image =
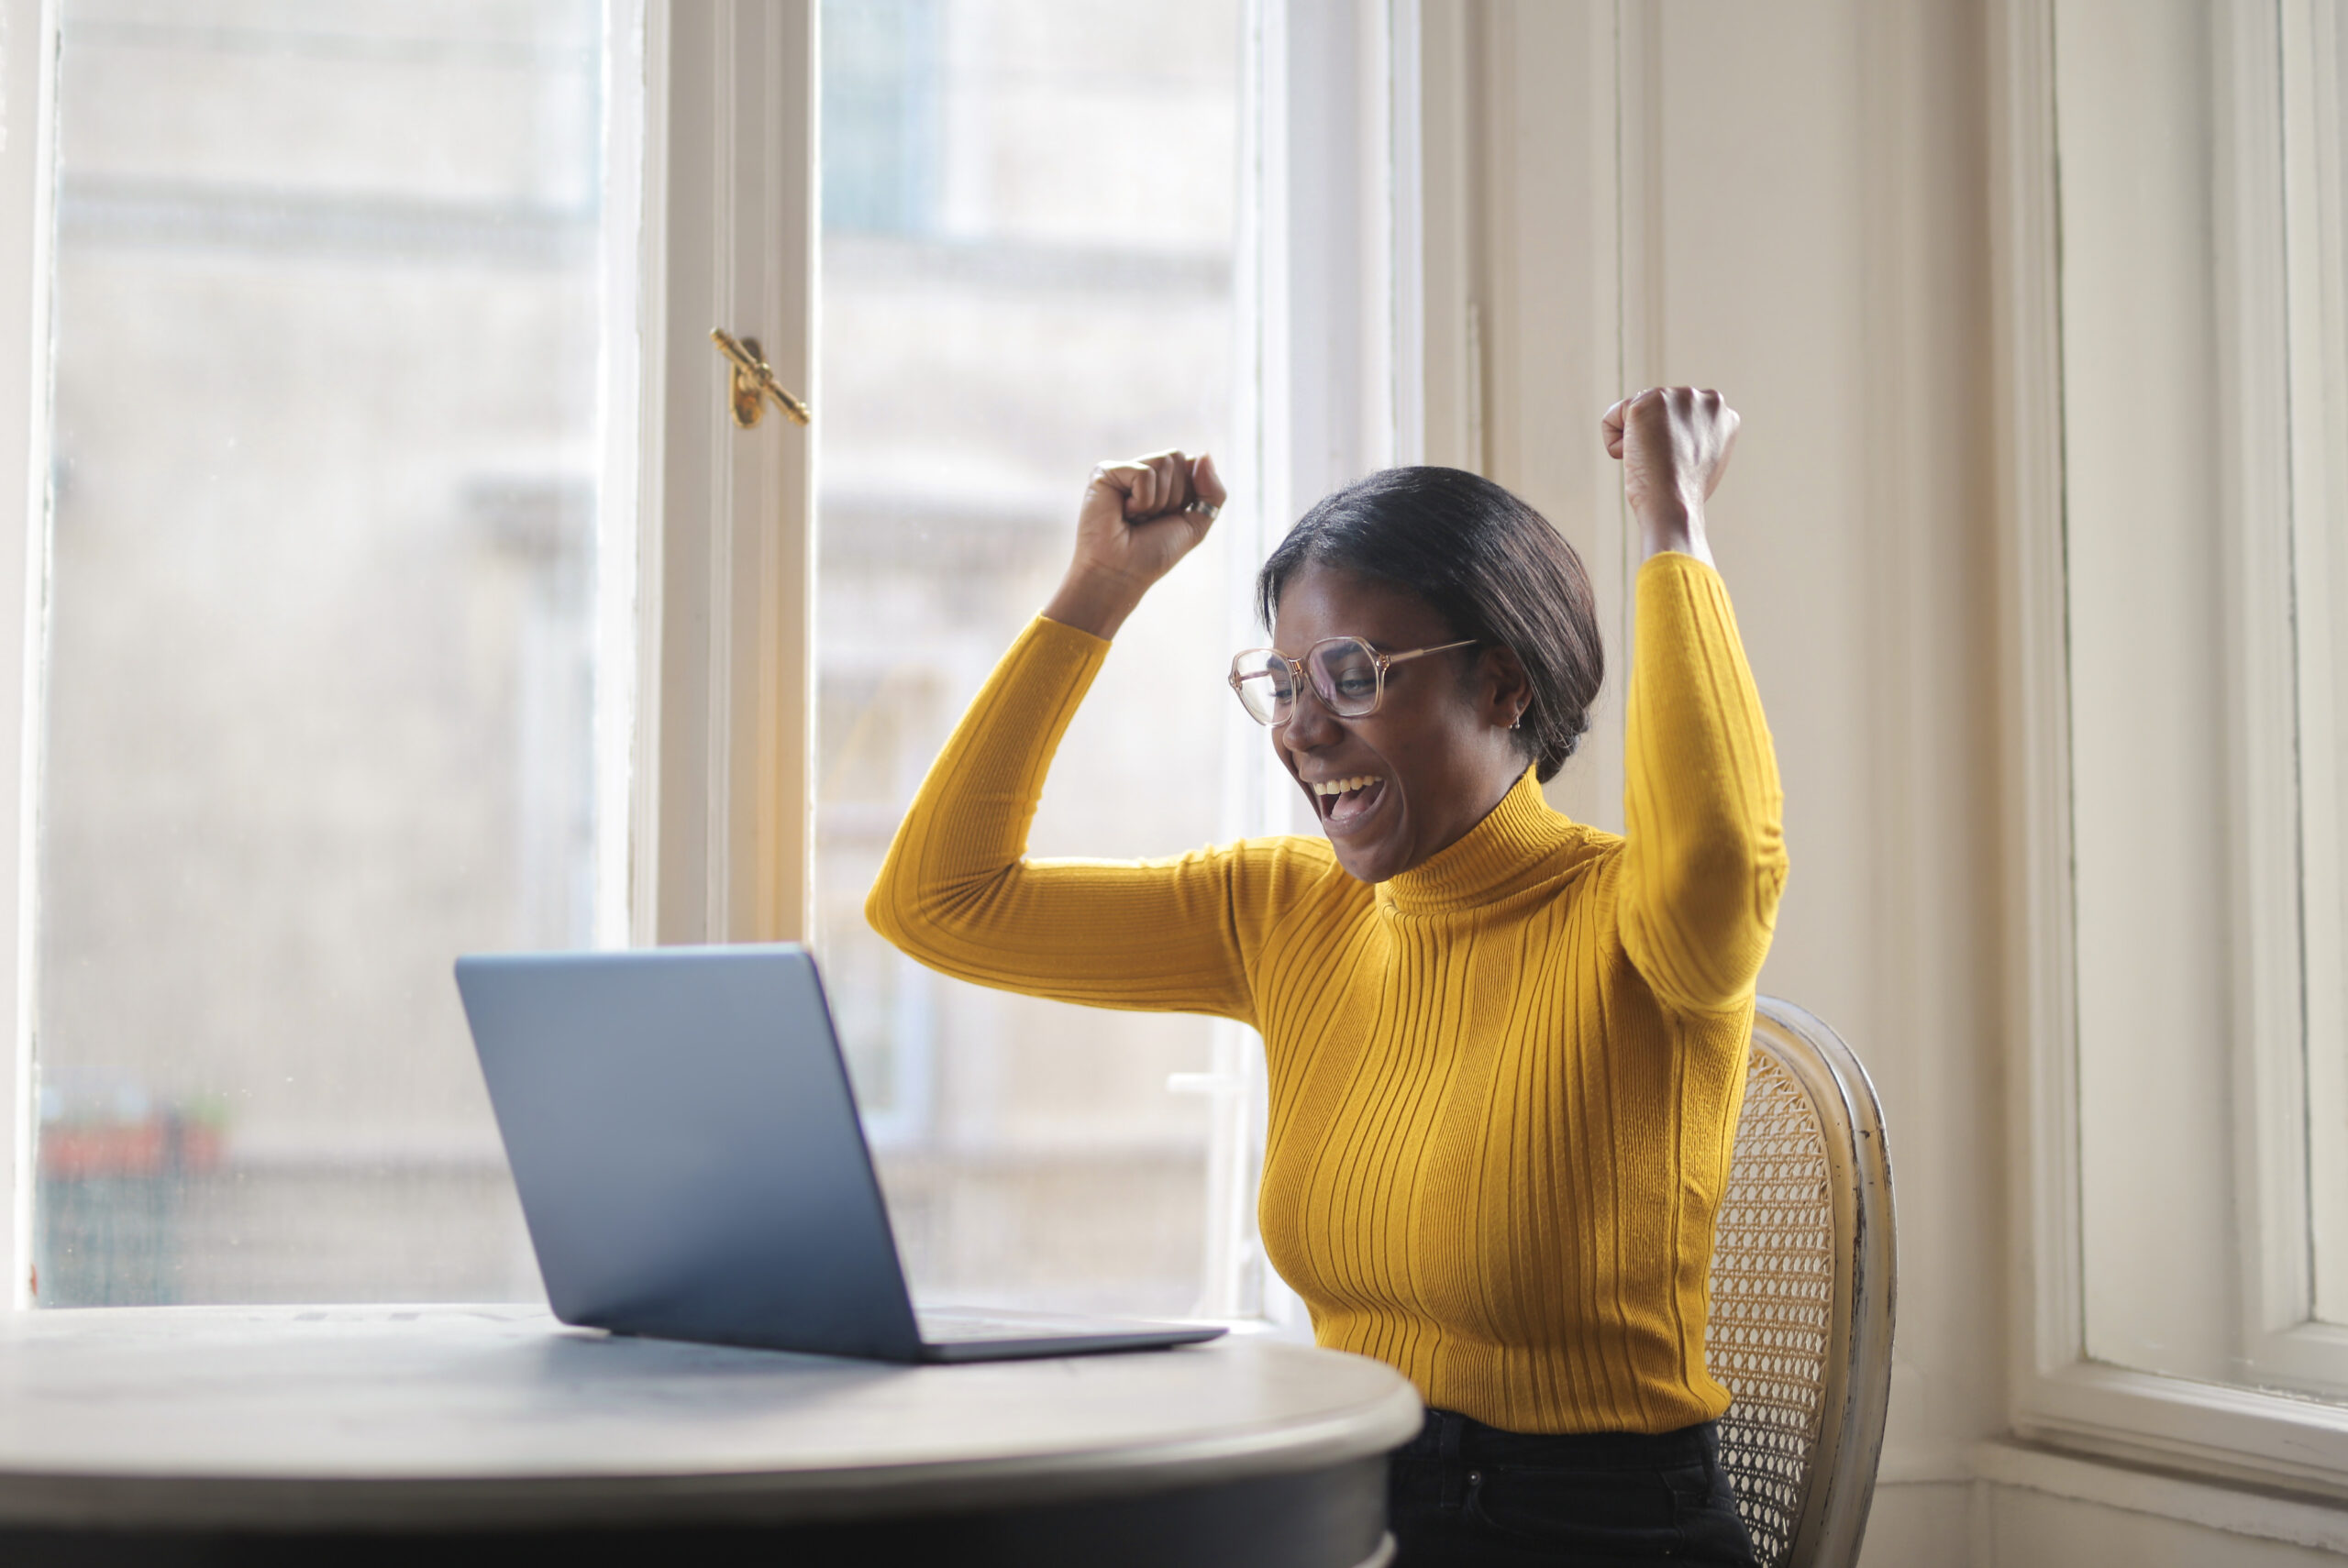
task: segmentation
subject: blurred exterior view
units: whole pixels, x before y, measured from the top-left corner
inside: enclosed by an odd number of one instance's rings
[[[818,944],[915,1286],[940,1297],[1180,1314],[1200,1298],[1209,1101],[1168,1091],[1168,1074],[1206,1069],[1214,1025],[1204,1019],[1102,1012],[983,990],[926,973],[870,933],[861,907],[895,825],[953,723],[1066,567],[1081,487],[1096,461],[1172,447],[1229,454],[1236,382],[1234,300],[1241,36],[1236,3],[1099,6],[1084,0],[836,0],[824,7],[824,232],[818,420]],[[1034,854],[1124,856],[1182,853],[1220,836],[1232,625],[1223,539],[1212,536],[1130,622],[1060,749],[1030,845]]]
[[[67,1],[61,23],[53,601],[39,869],[38,1297],[41,1304],[531,1298],[539,1287],[449,972],[461,951],[585,946],[596,937],[596,824],[626,802],[597,796],[595,716],[631,674],[595,665],[602,362],[618,280],[604,276],[605,15],[592,0],[473,4]],[[1102,6],[1074,0],[855,0],[824,6],[821,342],[817,942],[916,1285],[937,1295],[1180,1313],[1199,1300],[1209,1101],[1167,1088],[1211,1059],[1207,1021],[1085,1012],[949,984],[903,961],[865,928],[860,905],[899,814],[964,703],[1058,579],[1090,466],[1167,445],[1224,451],[1232,442],[1240,25],[1235,3]],[[1173,854],[1221,836],[1231,573],[1212,542],[1134,619],[1064,748],[1034,841],[1042,854]]]
[[[449,976],[460,951],[584,944],[592,931],[591,607],[597,501],[603,21],[593,4],[425,5],[71,0],[61,14],[52,609],[40,859],[37,1265],[42,1304],[530,1297],[538,1286]]]

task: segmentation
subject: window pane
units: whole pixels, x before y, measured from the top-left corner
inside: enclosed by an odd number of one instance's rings
[[[602,14],[593,0],[474,5],[352,0],[68,0],[61,21],[53,614],[40,867],[39,1284],[42,1303],[533,1297],[538,1286],[449,975],[455,953],[586,943],[593,907],[593,667],[601,282]]]
[[[2223,616],[2219,452],[2204,433],[2219,427],[2213,265],[2211,6],[2200,0],[2061,0],[2055,9],[2062,168],[2064,407],[2073,702],[2082,1231],[2087,1348],[2097,1360],[2224,1381],[2234,1347],[2238,1275],[2231,1153],[2226,962],[2229,873],[2220,834],[2226,797],[2220,629]]]
[[[1167,1074],[1208,1066],[1212,1025],[1203,1020],[1080,1010],[952,983],[916,967],[868,931],[860,909],[890,836],[946,733],[1066,565],[1078,493],[1095,461],[1168,447],[1228,453],[1235,386],[1233,288],[1240,40],[1236,5],[1028,0],[996,5],[833,0],[824,7],[825,196],[819,588],[818,943],[916,1289],[934,1297],[1164,1313],[1187,1311],[1199,1297],[1207,1102],[1168,1094]],[[1037,855],[1152,856],[1202,845],[1220,834],[1230,629],[1224,524],[1132,620],[1060,750],[1031,845]]]

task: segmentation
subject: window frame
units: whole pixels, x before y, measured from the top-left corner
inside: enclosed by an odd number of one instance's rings
[[[2008,1398],[2018,1434],[2056,1444],[2220,1475],[2348,1496],[2348,1406],[2130,1369],[2089,1358],[2087,1346],[2077,993],[2077,933],[2072,879],[2073,790],[2053,0],[2001,0],[1992,12],[1992,237],[2003,615],[2000,644],[2010,838],[2008,916],[2014,1257]],[[2294,525],[2285,370],[2289,361],[2282,216],[2276,38],[2261,11],[2232,7],[2216,81],[2220,401],[2234,414],[2218,437],[2226,567],[2223,647],[2232,856],[2229,1063],[2237,1096],[2234,1180],[2239,1217],[2265,1266],[2242,1269],[2243,1353],[2279,1375],[2316,1356],[2338,1368],[2348,1335],[2309,1322],[2303,1015],[2301,1010],[2298,742],[2290,580]]]
[[[2338,640],[2348,609],[2348,290],[2340,271],[2348,261],[2348,73],[2341,13],[2314,0],[2282,0],[2283,177],[2290,211],[2318,213],[2320,222],[2291,225],[2283,262],[2289,317],[2320,323],[2320,356],[2292,355],[2290,364],[2288,469],[2297,598],[2300,789],[2309,801],[2348,799],[2348,693],[2340,683],[2348,651]],[[2289,1305],[2305,1300],[2309,1317],[2348,1324],[2348,1140],[2329,1147],[2312,1133],[2329,1109],[2334,1128],[2348,1121],[2348,1051],[2307,1053],[2299,1091],[2306,1098],[2308,1135],[2283,1192],[2310,1244],[2293,1273],[2278,1281]],[[2348,1041],[2348,813],[2307,812],[2301,846],[2309,886],[2304,900],[2308,1039]],[[2332,1354],[2342,1355],[2348,1334],[2333,1329]],[[2314,61],[2327,56],[2332,63],[2322,81]]]
[[[630,929],[638,944],[802,941],[812,928],[814,656],[813,613],[814,448],[810,433],[772,415],[748,431],[735,426],[711,327],[758,339],[781,381],[818,409],[815,128],[820,116],[815,0],[717,0],[701,5],[644,0],[643,213],[638,250],[637,424],[637,688],[634,700]]]

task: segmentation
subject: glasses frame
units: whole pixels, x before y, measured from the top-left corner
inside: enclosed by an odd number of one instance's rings
[[[1468,639],[1390,653],[1381,652],[1365,639],[1349,634],[1317,640],[1301,658],[1290,658],[1271,647],[1246,648],[1234,656],[1227,681],[1251,718],[1268,728],[1279,728],[1295,717],[1295,701],[1291,697],[1289,715],[1276,720],[1259,717],[1246,700],[1239,663],[1252,655],[1267,656],[1288,667],[1295,690],[1309,690],[1329,716],[1342,720],[1365,718],[1374,714],[1381,708],[1388,672],[1393,666],[1433,654],[1478,646],[1481,639]],[[1368,653],[1375,670],[1376,689],[1368,707],[1357,712],[1340,712],[1331,695],[1313,679],[1308,665],[1322,647],[1346,643],[1355,644]]]

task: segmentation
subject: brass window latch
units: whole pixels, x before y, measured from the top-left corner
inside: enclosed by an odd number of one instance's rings
[[[714,345],[731,364],[731,399],[734,420],[740,428],[754,427],[763,415],[765,397],[770,396],[785,417],[801,427],[810,425],[811,411],[805,403],[781,386],[771,367],[766,362],[759,341],[753,337],[737,338],[721,328],[713,328],[710,335]]]

